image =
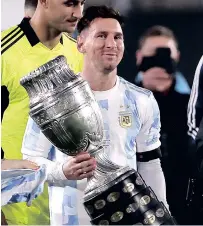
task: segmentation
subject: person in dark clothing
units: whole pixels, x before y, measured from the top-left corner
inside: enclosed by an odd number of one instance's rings
[[[200,60],[196,69],[194,78],[193,83],[192,89],[188,106],[188,128],[189,126],[188,134],[195,140],[196,138],[200,123],[202,119],[203,115],[203,55]]]
[[[188,106],[188,128],[189,126],[188,133],[189,135],[193,141],[193,144],[195,144],[195,140],[197,145],[193,145],[192,151],[193,149],[193,158],[199,160],[194,162],[197,164],[195,166],[196,170],[200,169],[200,173],[201,172],[201,168],[203,168],[203,162],[202,164],[203,158],[203,150],[202,146],[203,138],[203,127],[202,123],[203,113],[203,54],[197,66],[194,77],[192,89]]]
[[[149,28],[139,40],[139,48],[136,53],[137,66],[139,72],[135,79],[135,83],[139,86],[148,89],[152,91],[159,105],[161,118],[161,135],[162,165],[165,176],[167,195],[167,199],[171,213],[176,219],[179,224],[187,224],[188,220],[186,212],[186,194],[189,175],[188,168],[188,157],[187,153],[188,147],[187,122],[187,107],[189,99],[190,89],[188,84],[185,78],[177,69],[179,58],[178,42],[171,30],[162,26],[156,26]]]
[[[197,153],[196,157],[197,161],[197,168],[198,172],[197,181],[197,185],[196,190],[197,188],[196,195],[196,201],[197,211],[194,211],[198,214],[197,219],[197,224],[203,224],[203,218],[202,220],[203,210],[203,116],[202,118],[197,135],[196,140]],[[203,70],[201,71],[202,75],[201,76],[203,75]],[[202,64],[202,70],[203,68],[203,62]]]
[[[192,150],[193,156],[191,156],[190,160],[192,163],[192,173],[189,180],[188,186],[187,197],[186,196],[187,200],[188,211],[193,219],[193,220],[189,222],[190,224],[203,225],[203,217],[202,219],[203,211],[203,118],[198,126],[198,130]]]
[[[192,142],[190,149],[190,164],[192,167],[192,172],[189,181],[187,195],[187,203],[190,213],[196,221],[191,223],[201,225],[203,224],[202,214],[203,216],[203,56],[202,56],[197,66],[194,77],[192,89],[188,106],[188,133],[191,138]]]
[[[194,77],[192,89],[188,106],[188,124],[189,130],[188,128],[188,133],[193,140],[195,143],[196,141],[195,151],[196,167],[202,176],[203,178],[203,54],[197,66]]]
[[[203,180],[203,117],[200,124],[199,130],[197,134],[196,140],[197,152],[196,158],[197,160],[197,168],[200,174],[200,176]]]

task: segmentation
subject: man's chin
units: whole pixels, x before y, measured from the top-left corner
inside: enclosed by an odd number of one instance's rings
[[[68,33],[68,35],[72,35],[74,32],[76,28],[75,27],[72,27],[64,29],[63,30],[62,32]]]
[[[107,73],[109,73],[115,70],[117,66],[113,65],[109,65],[105,67],[104,66],[104,71]]]

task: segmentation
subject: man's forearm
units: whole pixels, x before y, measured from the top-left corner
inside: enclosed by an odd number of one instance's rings
[[[56,186],[64,186],[65,184],[68,185],[68,180],[65,176],[62,169],[63,163],[55,162],[49,160],[43,157],[36,157],[24,154],[23,157],[25,159],[27,159],[33,162],[34,162],[40,166],[41,165],[46,165],[47,173],[47,181],[49,184],[53,184]]]
[[[155,193],[158,199],[164,203],[167,208],[168,208],[168,205],[166,199],[166,187],[164,175],[162,169],[161,164],[159,159],[155,159],[147,162],[138,162],[138,171],[141,175],[148,186],[150,186]]]

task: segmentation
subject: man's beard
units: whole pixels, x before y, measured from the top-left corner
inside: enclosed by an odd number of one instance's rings
[[[113,65],[109,65],[105,67],[104,68],[104,74],[108,74],[115,70],[116,67]]]

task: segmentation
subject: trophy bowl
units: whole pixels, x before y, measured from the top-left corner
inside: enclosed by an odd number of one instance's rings
[[[43,133],[59,150],[68,155],[74,156],[80,152],[88,149],[97,149],[101,142],[103,137],[103,126],[101,113],[88,84],[79,76],[74,75],[67,66],[65,57],[59,56],[59,57],[40,67],[25,77],[21,79],[21,83],[27,91],[30,98],[30,116],[40,128]]]
[[[84,197],[84,206],[91,219],[92,225],[133,225],[137,224],[148,225],[175,225],[176,223],[164,205],[157,198],[151,188],[147,186],[139,173],[127,166],[122,167],[110,161],[102,145],[103,137],[103,125],[102,114],[93,94],[87,82],[80,76],[75,74],[69,67],[64,56],[58,56],[30,73],[21,79],[20,83],[27,91],[30,101],[30,115],[50,142],[62,152],[73,157],[82,151],[86,151],[97,160],[97,167],[93,175],[88,181]]]

